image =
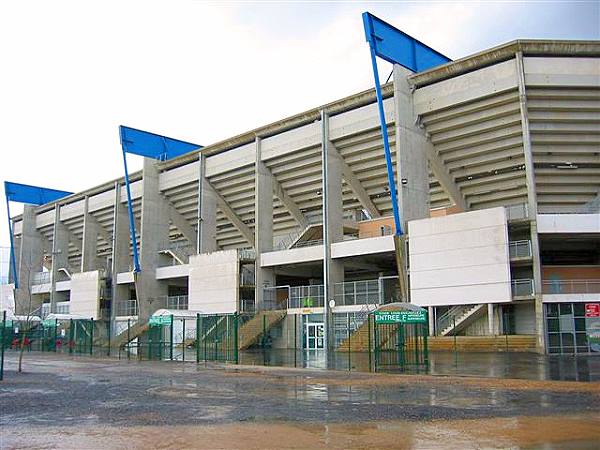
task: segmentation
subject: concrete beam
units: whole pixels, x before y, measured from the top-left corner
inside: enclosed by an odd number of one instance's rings
[[[271,174],[273,182],[273,192],[279,199],[287,209],[302,229],[304,228],[309,224],[300,209],[290,196],[284,191],[281,185],[276,178],[276,177]],[[271,173],[268,167],[267,170]]]
[[[379,211],[358,179],[350,167],[339,153],[334,144],[330,142],[329,145],[332,151],[335,151],[338,155],[341,165],[343,178],[351,187],[354,193],[361,204],[368,212],[372,219],[382,217]]]
[[[216,218],[217,212],[217,203],[215,195],[208,185],[206,177],[206,158],[202,153],[199,157],[198,177],[199,183],[198,182],[197,235],[197,242],[196,253],[200,254],[213,252],[218,250],[217,242],[216,238],[217,234]]]
[[[437,180],[449,196],[452,202],[462,211],[468,211],[468,205],[466,201],[442,160],[437,154],[432,143],[428,141],[424,145],[425,152],[428,160],[430,168]]]
[[[255,241],[253,232],[239,217],[235,212],[229,205],[225,199],[214,187],[211,183],[207,180],[206,186],[215,197],[216,197],[218,206],[225,215],[233,224],[240,232],[245,239],[253,246]]]
[[[195,249],[197,245],[197,232],[193,228],[187,221],[177,210],[174,205],[170,202],[166,196],[162,195],[163,200],[166,202],[166,206],[168,211],[168,215],[171,222],[184,236]]]

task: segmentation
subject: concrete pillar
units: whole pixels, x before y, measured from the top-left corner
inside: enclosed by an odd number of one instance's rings
[[[429,217],[429,172],[426,148],[429,144],[423,132],[416,124],[416,117],[413,106],[413,96],[406,77],[413,73],[398,65],[394,65],[393,75],[394,87],[396,148],[397,162],[397,180],[398,203],[402,225],[406,234],[408,221]]]
[[[331,259],[331,244],[342,241],[343,235],[342,168],[341,156],[330,143],[329,132],[329,116],[324,109],[321,113],[322,127],[322,160],[323,234],[324,250],[323,269],[325,334],[326,347],[331,348],[333,342],[331,334],[331,312],[328,304],[335,299],[335,285],[344,281],[344,267],[342,261]]]
[[[434,336],[435,334],[435,312],[434,307],[430,306],[428,308],[428,314],[429,336]]]
[[[261,140],[258,136],[255,142],[256,147],[255,192],[255,227],[254,231],[255,237],[256,262],[255,273],[255,302],[258,309],[262,308],[264,301],[264,287],[275,286],[275,275],[272,268],[261,268],[261,253],[273,250],[273,176],[262,160],[261,147]]]
[[[537,352],[541,354],[545,353],[545,329],[542,296],[542,282],[540,248],[537,227],[537,200],[535,175],[528,115],[523,57],[522,52],[517,52],[515,56],[518,82],[520,108],[526,179],[528,212],[530,221],[530,236],[532,247],[532,252],[535,306],[535,318],[537,341]]]
[[[217,200],[213,191],[207,187],[208,182],[205,175],[206,159],[205,155],[199,155],[199,182],[198,203],[197,254],[208,253],[218,250],[216,238],[217,230],[216,222],[217,210]]]
[[[68,265],[69,245],[69,231],[67,227],[60,219],[60,204],[55,204],[52,250],[51,281],[50,304],[50,310],[52,313],[56,313],[56,304],[58,300],[58,295],[56,289],[56,282],[60,279],[64,279],[64,275],[59,272],[59,269],[65,269],[70,270]]]
[[[14,271],[18,272],[20,263],[21,249],[21,239],[19,236],[18,238],[13,236],[13,242],[14,248],[13,248],[15,259],[15,264]],[[9,259],[9,283],[15,283],[15,275],[13,272],[12,262]],[[14,231],[14,220],[12,223],[12,228]]]
[[[86,195],[84,202],[83,226],[82,247],[81,266],[80,270],[83,272],[95,270],[99,268],[97,253],[98,224],[91,214],[90,214],[88,209],[89,197]]]
[[[496,334],[495,330],[494,309],[494,304],[488,302],[487,306],[488,328],[488,334],[491,336]]]
[[[128,294],[129,288],[125,285],[117,285],[117,273],[128,271],[131,263],[130,248],[131,243],[129,229],[129,222],[127,208],[121,201],[121,186],[119,182],[115,182],[114,193],[113,224],[112,234],[111,271],[112,295],[111,316],[113,320],[116,315],[118,302],[129,298]]]
[[[169,240],[169,222],[168,209],[165,201],[161,196],[159,188],[159,172],[155,160],[145,157],[143,167],[143,182],[141,211],[140,250],[139,254],[140,260],[141,272],[136,275],[136,288],[139,311],[139,321],[146,321],[154,311],[163,307],[168,293],[168,284],[156,280],[156,272],[161,256],[159,252],[161,244]]]
[[[31,294],[31,284],[35,273],[42,271],[44,253],[42,235],[37,231],[36,222],[35,206],[29,205],[24,205],[24,210],[22,216],[22,229],[20,251],[18,257],[17,268],[19,287],[15,292],[16,314],[26,315],[40,306],[41,300],[35,299]]]

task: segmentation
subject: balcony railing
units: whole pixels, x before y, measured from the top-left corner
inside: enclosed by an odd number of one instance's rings
[[[240,278],[240,286],[254,286],[255,284],[255,274],[254,270],[252,270],[246,267],[243,267],[239,274]]]
[[[600,294],[600,280],[596,279],[589,279],[585,280],[544,280],[542,283],[542,292],[545,294]]]
[[[70,314],[70,301],[64,302],[57,302],[56,307],[56,314]],[[43,319],[47,317],[50,313],[51,306],[50,303],[43,303],[39,310],[40,317]]]
[[[119,300],[115,302],[116,310],[116,316],[138,316],[138,307],[137,300],[133,299],[127,300]]]
[[[535,291],[534,288],[534,279],[516,279],[511,281],[511,289],[513,297],[528,297],[533,296]]]
[[[292,286],[290,289],[290,294],[288,302],[288,308],[299,308],[322,307],[324,306],[324,285],[308,285],[306,286]]]
[[[376,304],[380,303],[381,294],[380,283],[376,278],[375,280],[368,280],[351,282],[337,283],[334,286],[334,298],[336,306],[362,305],[369,304]]]
[[[32,286],[37,285],[47,284],[51,282],[51,273],[49,272],[37,272],[32,274],[31,284]]]
[[[511,259],[522,258],[532,258],[532,252],[531,241],[527,240],[521,240],[519,241],[514,241],[509,243],[509,255]]]
[[[517,204],[515,205],[511,205],[505,207],[507,219],[508,221],[517,220],[521,220],[529,218],[528,205],[526,204]]]
[[[189,306],[189,301],[187,295],[182,295],[178,296],[171,296],[167,297],[166,305],[167,309],[182,310],[188,310]]]

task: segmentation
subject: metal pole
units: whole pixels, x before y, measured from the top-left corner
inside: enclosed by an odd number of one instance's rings
[[[196,362],[199,363],[200,357],[200,315],[201,314],[197,313],[196,318]]]
[[[10,242],[11,256],[11,267],[14,281],[15,289],[19,289],[19,285],[16,264],[16,259],[14,245],[14,238],[13,234],[12,223],[10,214],[9,199],[6,195],[6,202],[7,212],[9,231]]]
[[[110,318],[107,323],[108,342],[107,356],[110,357],[111,341],[111,335],[112,329],[111,331],[112,325]]]
[[[454,349],[455,361],[455,365],[456,367],[458,362],[457,345],[456,324],[456,316],[453,316],[453,323],[454,343]]]
[[[369,367],[369,371],[373,370],[372,369],[372,365],[371,342],[371,318],[370,314],[367,314],[367,318],[368,338],[368,351]]]
[[[69,353],[72,354],[73,352],[73,348],[75,344],[75,340],[73,325],[73,318],[69,319]]]
[[[56,354],[57,350],[57,333],[58,323],[58,319],[55,319],[54,336],[54,351]]]
[[[173,351],[174,341],[173,343],[174,337],[174,332],[173,327],[174,321],[173,314],[171,314],[170,334],[170,359],[172,362],[173,358]]]
[[[298,329],[297,324],[298,314],[294,314],[294,367],[297,367],[297,351],[298,351],[297,347]]]
[[[380,121],[380,126],[383,140],[390,194],[393,209],[394,219],[396,230],[396,235],[399,236],[403,234],[400,218],[397,200],[397,196],[393,166],[389,143],[387,126],[379,77],[375,50],[372,43],[370,42],[370,48],[371,60],[375,82],[375,89],[377,98]]]
[[[236,313],[234,316],[234,342],[235,348],[234,346],[235,358],[235,363],[239,365],[239,334],[238,330],[239,322],[239,314]]]
[[[182,329],[182,360],[185,362],[186,339],[186,332],[185,334],[186,328],[186,320],[187,319],[183,318]]]
[[[127,163],[126,152],[123,145],[122,150],[124,166],[125,176],[126,192],[127,196],[128,210],[130,226],[130,231],[132,246],[133,253],[134,273],[140,272],[139,257],[138,255],[136,233],[132,202],[131,193]],[[122,128],[120,131],[121,137],[121,142],[123,142]]]
[[[94,320],[92,317],[91,321],[90,340],[90,356],[94,355],[93,354],[93,345],[94,327]]]
[[[350,322],[350,313],[347,313],[347,326],[348,346],[348,370],[351,371],[351,341]]]
[[[4,310],[2,314],[2,320],[1,341],[1,348],[0,353],[1,351],[0,360],[0,381],[3,380],[4,361],[5,345],[5,339],[6,317],[6,310]]]
[[[329,265],[330,259],[329,216],[328,189],[328,163],[329,141],[329,117],[325,110],[321,110],[322,139],[322,224],[323,246],[323,273],[324,319],[324,344],[326,361],[328,360],[329,344],[329,321],[330,315],[329,307],[330,269]]]
[[[127,324],[127,341],[126,346],[127,344],[127,358],[129,361],[130,357],[130,323],[131,319],[129,318],[128,317]],[[138,357],[139,355],[139,347],[138,349]]]

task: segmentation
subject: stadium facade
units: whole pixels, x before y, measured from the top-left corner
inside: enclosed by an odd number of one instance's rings
[[[408,299],[399,298],[393,218],[374,91],[364,91],[163,162],[145,158],[142,171],[129,175],[142,271],[134,275],[126,193],[123,177],[41,206],[25,206],[23,214],[12,218],[19,288],[2,285],[3,304],[15,301],[17,314],[24,314],[31,298],[37,314],[66,313],[87,317],[145,321],[159,308],[216,313],[277,310],[284,311],[267,325],[275,331],[273,345],[282,346],[291,320],[301,320],[304,346],[320,349],[324,324],[338,345],[350,322],[356,331],[364,315],[386,303],[405,300],[428,309],[431,341],[456,334],[489,338],[500,335],[521,335],[523,349],[552,353],[590,353],[596,348],[590,342],[586,305],[600,303],[600,43],[592,41],[556,41],[518,40],[415,74],[395,65],[392,82],[382,86],[401,216],[407,238]]]

